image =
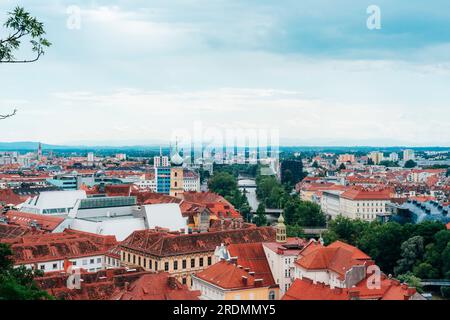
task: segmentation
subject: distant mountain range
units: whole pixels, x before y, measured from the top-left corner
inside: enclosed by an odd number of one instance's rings
[[[426,147],[419,147],[391,146],[384,147],[367,145],[367,146],[359,145],[361,146],[321,146],[286,144],[284,146],[280,146],[280,149],[292,151],[292,150],[305,151],[358,151],[379,150],[383,150],[387,152],[398,151],[406,148],[410,148],[416,150],[445,151],[450,151],[449,147],[432,146]],[[137,145],[126,145],[125,142],[122,146],[118,144],[114,145],[56,145],[42,143],[43,150],[55,150],[53,151],[71,150],[75,151],[80,150],[86,151],[91,150],[112,150],[117,151],[138,150],[159,151],[160,146],[159,144]],[[33,151],[38,149],[39,142],[23,141],[25,142],[0,142],[0,151]],[[167,144],[162,144],[163,149],[167,149],[169,145]]]

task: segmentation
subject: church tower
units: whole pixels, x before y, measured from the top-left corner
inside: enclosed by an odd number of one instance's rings
[[[38,145],[37,156],[37,160],[41,160],[42,158],[42,145],[40,141]]]
[[[178,151],[178,144],[177,142],[175,153],[171,157],[170,180],[170,196],[178,197],[180,195],[184,192],[184,181],[183,164],[184,160],[180,155]]]
[[[278,222],[276,226],[276,242],[279,243],[285,243],[287,242],[286,227],[284,218],[282,214],[281,213],[278,219]]]

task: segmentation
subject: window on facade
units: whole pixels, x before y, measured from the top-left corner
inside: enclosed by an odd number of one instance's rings
[[[95,263],[95,259],[90,259],[90,264],[94,264]]]
[[[41,265],[40,268],[41,270],[45,270],[45,265]]]
[[[174,270],[178,270],[178,261],[175,260],[173,263],[173,266]]]
[[[133,255],[133,264],[136,264],[136,257],[137,256]]]
[[[275,300],[276,294],[275,296],[275,291],[271,290],[269,293],[269,300]]]
[[[199,260],[199,266],[202,267],[203,267],[203,258],[202,256]]]
[[[101,263],[101,258],[97,258],[97,263]]]
[[[83,261],[82,259],[82,264],[85,265],[87,265],[87,261],[85,258]]]
[[[131,256],[129,252],[128,255],[128,262],[131,262]]]
[[[138,265],[141,265],[141,257],[138,257]]]
[[[182,283],[184,286],[187,282],[187,280],[184,276],[182,279]]]
[[[78,262],[74,261],[71,263],[75,266],[78,264],[76,263]]]
[[[57,264],[55,262],[52,267],[54,268],[52,269],[57,269]]]
[[[169,271],[169,262],[165,262],[164,266],[164,270],[167,271]]]
[[[143,265],[145,269],[147,266],[147,260],[145,257],[143,260]]]
[[[158,261],[155,261],[155,270],[158,270]]]
[[[212,257],[208,257],[208,265],[209,267],[212,263]]]
[[[187,259],[183,259],[182,262],[182,269],[186,269],[186,263],[187,265],[186,260]]]
[[[195,266],[195,258],[192,258],[191,261],[191,268],[194,268]]]

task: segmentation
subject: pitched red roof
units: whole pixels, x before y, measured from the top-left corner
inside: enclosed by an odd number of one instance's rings
[[[30,228],[14,225],[0,223],[0,242],[8,242],[19,237],[32,234],[41,234],[45,232],[41,230],[34,230]]]
[[[222,260],[219,262],[196,274],[195,277],[214,285],[219,287],[223,289],[232,290],[239,290],[253,288],[259,286],[268,286],[266,285],[262,285],[262,279],[258,281],[256,276],[243,269],[244,268],[233,263]]]
[[[222,244],[243,243],[249,243],[274,241],[276,233],[272,227],[259,227],[257,228],[252,228],[211,232],[204,233],[184,234],[171,233],[152,230],[143,230],[134,232],[120,244],[123,249],[129,249],[155,256],[168,256],[206,252],[213,252],[216,248]]]
[[[95,242],[98,242],[87,236],[79,234],[61,233],[52,233],[54,234],[30,235],[24,236],[20,238],[16,238],[9,242],[13,251],[15,264],[29,264],[48,261],[62,260],[72,258],[77,258],[96,255],[104,255],[111,248],[111,244],[103,245]]]
[[[346,199],[353,200],[389,200],[391,197],[392,190],[388,189],[377,190],[373,190],[361,189],[354,188],[348,190],[341,194],[341,197]]]
[[[348,300],[348,290],[346,289],[334,288],[336,289],[330,289],[330,287],[323,284],[322,283],[314,284],[312,280],[304,278],[305,279],[296,279],[292,284],[281,300]]]
[[[22,203],[26,201],[28,197],[26,196],[22,196],[15,194],[13,190],[11,189],[2,189],[4,190],[0,190],[0,204],[3,203],[5,204],[3,205],[7,205],[11,204],[15,206]]]
[[[342,242],[337,241],[326,247],[320,247],[300,257],[296,262],[296,264],[307,270],[330,270],[336,272],[342,279],[345,275],[345,273],[355,265],[364,265],[371,262],[371,258],[357,248]]]
[[[262,243],[242,243],[240,244],[232,244],[227,247],[229,253],[231,257],[237,257],[237,264],[243,267],[244,269],[254,273],[255,277],[263,279],[263,286],[276,286],[269,264],[266,257]]]
[[[52,232],[66,219],[61,217],[47,216],[49,215],[35,214],[27,213],[11,210],[10,210],[4,215],[8,219],[8,223],[24,227],[29,227],[33,223],[37,224],[38,228],[48,232]]]
[[[367,279],[362,280],[355,286],[349,289],[345,288],[332,288],[329,286],[322,283],[315,283],[311,280],[306,278],[300,279],[296,279],[281,300],[349,300],[353,299],[368,300],[410,300],[416,293],[416,289],[405,284],[401,284],[397,279],[389,279],[383,274],[379,288],[367,286]]]
[[[158,273],[154,274],[147,274],[143,275],[138,279],[118,293],[112,296],[112,300],[199,300],[200,292],[198,291],[192,291],[188,290],[187,286],[180,283],[173,277],[166,273]]]

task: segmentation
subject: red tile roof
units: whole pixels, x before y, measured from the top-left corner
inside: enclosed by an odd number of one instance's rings
[[[43,234],[44,232],[45,231],[39,230],[35,230],[31,228],[23,227],[15,225],[6,224],[0,223],[0,242],[8,242],[12,239],[16,239],[16,238],[32,234]]]
[[[296,279],[288,290],[282,298],[282,300],[348,300],[348,294],[347,289],[341,289],[339,288],[333,289],[321,283],[313,284],[312,280],[304,278],[305,279]]]
[[[48,232],[52,232],[66,219],[61,217],[47,216],[49,215],[35,214],[27,213],[11,210],[10,210],[4,215],[8,219],[8,223],[24,227],[30,227],[30,223],[34,223],[38,225],[38,229],[41,229]]]
[[[135,231],[120,244],[123,249],[129,249],[155,256],[170,256],[206,252],[214,252],[215,249],[222,244],[243,243],[249,243],[275,241],[275,230],[271,227],[259,227],[257,228],[252,228],[222,231],[202,233],[187,234],[179,234],[164,232],[160,232],[153,230],[147,230]]]
[[[229,253],[231,257],[237,257],[237,264],[243,267],[249,271],[254,272],[255,277],[263,279],[263,286],[276,286],[269,264],[266,257],[262,243],[244,243],[242,244],[232,244],[227,247]]]
[[[35,235],[28,235],[8,241],[11,245],[14,257],[15,264],[30,264],[39,262],[52,261],[84,257],[98,255],[104,255],[112,246],[109,242],[105,245],[98,243],[99,241],[94,240],[97,235],[90,237],[81,234],[59,233]]]
[[[258,277],[248,272],[244,268],[233,263],[222,260],[219,262],[196,274],[195,277],[214,285],[219,287],[223,289],[232,290],[239,290],[253,288],[259,285],[260,286],[269,286],[267,285],[262,285],[262,281],[257,281]]]
[[[362,280],[355,286],[349,289],[345,288],[332,288],[322,283],[315,283],[311,280],[306,278],[300,279],[296,279],[289,289],[283,297],[282,300],[349,300],[353,299],[368,300],[410,300],[416,293],[416,289],[404,284],[400,284],[399,280],[389,279],[383,274],[379,288],[372,288],[367,285],[367,279]]]
[[[364,265],[371,262],[370,257],[358,249],[352,246],[339,241],[337,241],[326,247],[320,247],[304,255],[297,260],[296,264],[307,270],[330,270],[336,272],[342,279],[345,275],[345,273],[355,265]]]
[[[12,189],[3,189],[5,190],[0,190],[0,204],[3,203],[6,205],[10,205],[11,204],[15,206],[22,203],[26,201],[28,197],[26,196],[21,196],[14,193]]]
[[[112,300],[199,300],[200,292],[198,291],[190,291],[186,286],[181,284],[173,277],[166,273],[158,273],[156,274],[147,274],[143,275],[137,280],[116,294],[112,296]]]
[[[341,194],[341,197],[346,199],[353,200],[389,200],[391,197],[392,190],[388,189],[377,190],[359,189],[356,188],[348,190]]]

